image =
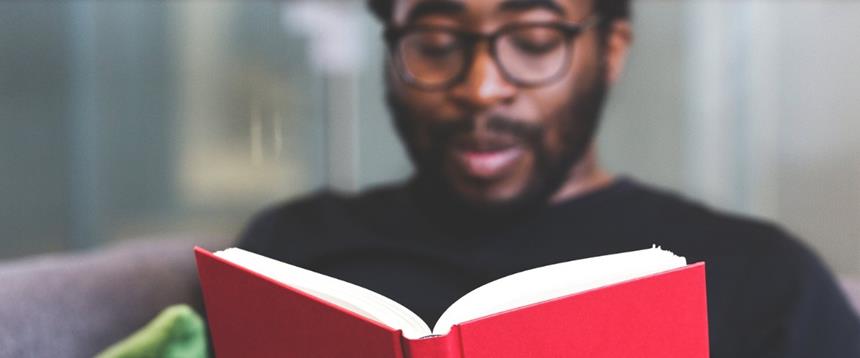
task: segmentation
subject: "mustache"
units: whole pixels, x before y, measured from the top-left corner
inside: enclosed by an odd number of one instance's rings
[[[497,137],[509,137],[527,144],[535,144],[541,140],[544,129],[541,125],[527,122],[500,115],[493,115],[485,119],[481,119],[474,117],[466,117],[451,121],[442,121],[434,123],[428,128],[433,138],[440,142],[449,143],[458,137],[466,136],[476,131],[480,121],[485,121],[483,131],[490,136]]]

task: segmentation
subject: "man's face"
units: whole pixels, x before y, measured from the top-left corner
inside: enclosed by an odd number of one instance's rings
[[[494,60],[487,42],[478,42],[463,79],[444,88],[426,89],[407,83],[389,59],[387,78],[389,104],[399,133],[408,149],[421,179],[474,207],[491,210],[516,207],[546,201],[565,181],[575,163],[581,159],[591,142],[607,86],[607,71],[601,36],[595,27],[571,40],[572,57],[567,58],[567,70],[548,83],[538,86],[523,86],[513,83]],[[477,33],[490,34],[507,25],[533,23],[582,23],[594,14],[590,0],[395,0],[391,25],[396,28],[417,25],[437,26]]]

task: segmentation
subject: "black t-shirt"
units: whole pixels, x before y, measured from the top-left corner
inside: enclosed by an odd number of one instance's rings
[[[588,257],[647,248],[655,244],[687,258],[689,262],[706,261],[711,355],[715,358],[811,357],[860,357],[860,322],[828,271],[813,253],[779,228],[759,222],[715,212],[674,195],[662,192],[628,179],[620,179],[608,187],[562,203],[531,211],[515,220],[498,223],[495,230],[459,232],[439,223],[422,205],[408,185],[380,188],[352,198],[325,192],[269,209],[257,217],[242,235],[239,247],[363,286],[395,300],[418,314],[432,327],[445,308],[476,287],[509,274],[549,264]]]

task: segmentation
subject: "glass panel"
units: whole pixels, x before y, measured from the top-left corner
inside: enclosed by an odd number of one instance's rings
[[[259,208],[328,185],[357,190],[406,177],[411,169],[385,110],[383,72],[384,53],[378,24],[365,11],[362,0],[334,2],[300,1],[277,2],[223,1],[146,2],[142,1],[0,2],[0,186],[0,257],[85,247],[120,238],[188,231],[206,231],[229,237]],[[860,272],[860,171],[860,123],[857,119],[860,52],[853,44],[860,35],[860,27],[851,25],[860,14],[860,4],[854,2],[668,1],[635,1],[635,40],[627,70],[610,99],[599,137],[602,161],[612,169],[700,198],[715,207],[778,220],[819,250],[832,266],[843,272]]]
[[[209,2],[84,1],[80,2],[0,2],[0,74],[3,84],[0,127],[3,201],[0,205],[0,257],[95,245],[112,239],[186,231],[204,231],[232,237],[252,213],[271,203],[324,186],[326,146],[324,122],[321,118],[321,78],[308,63],[306,36],[288,31],[281,24],[281,5],[271,2]]]

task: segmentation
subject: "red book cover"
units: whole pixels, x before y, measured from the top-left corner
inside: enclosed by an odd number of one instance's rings
[[[234,357],[369,358],[512,358],[516,357],[663,358],[669,357],[704,358],[709,357],[704,263],[700,263],[495,314],[455,325],[447,335],[420,339],[407,339],[397,330],[371,320],[220,258],[200,248],[195,248],[197,263],[215,353],[219,357]]]

